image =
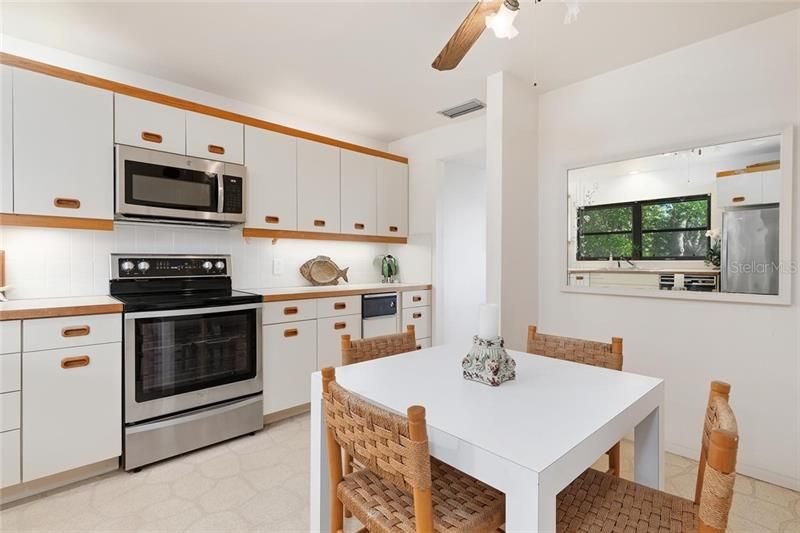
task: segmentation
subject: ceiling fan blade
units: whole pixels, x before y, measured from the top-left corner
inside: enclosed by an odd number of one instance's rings
[[[485,29],[485,17],[496,12],[501,7],[503,0],[489,0],[478,2],[472,9],[433,62],[432,67],[440,71],[451,70],[457,66]]]

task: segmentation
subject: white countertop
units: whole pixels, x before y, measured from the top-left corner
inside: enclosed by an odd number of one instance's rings
[[[0,302],[0,320],[6,320],[63,316],[110,313],[122,311],[122,304],[114,298],[109,296],[82,296],[80,297],[67,297],[12,300],[5,302]]]
[[[332,295],[384,292],[397,292],[411,290],[415,290],[430,289],[430,283],[366,283],[364,284],[345,284],[322,286],[309,286],[274,288],[240,289],[242,291],[260,294],[267,299],[275,299],[290,296],[294,298],[303,297],[313,298],[322,295],[334,294]]]

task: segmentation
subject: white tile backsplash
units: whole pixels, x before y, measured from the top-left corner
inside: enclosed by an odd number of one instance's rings
[[[280,240],[273,245],[271,239],[243,239],[240,228],[225,229],[116,224],[114,232],[16,227],[0,227],[0,249],[6,250],[6,283],[11,286],[6,295],[12,299],[66,296],[100,295],[108,293],[109,253],[222,253],[232,255],[234,287],[243,289],[300,286],[309,284],[299,274],[299,266],[316,255],[328,255],[342,268],[349,267],[348,278],[351,283],[366,283],[380,281],[380,275],[376,260],[378,256],[387,252],[387,246],[382,244],[324,241]],[[283,273],[273,275],[273,261],[276,257],[283,261]]]

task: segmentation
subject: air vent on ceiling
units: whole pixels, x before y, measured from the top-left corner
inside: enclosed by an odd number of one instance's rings
[[[437,112],[440,114],[452,119],[483,109],[486,107],[484,103],[477,99],[473,99],[465,103]]]

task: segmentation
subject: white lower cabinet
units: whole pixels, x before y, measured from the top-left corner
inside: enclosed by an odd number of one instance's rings
[[[20,483],[21,478],[20,473],[20,430],[14,430],[0,433],[0,488],[2,488]]]
[[[122,360],[121,343],[115,343],[65,348],[24,353],[22,361],[22,481],[26,482],[121,455],[121,436]]]
[[[415,308],[403,309],[402,316],[403,316],[402,329],[405,330],[407,326],[413,324],[415,328],[415,335],[418,340],[431,337],[431,320],[430,307],[413,307]]]
[[[264,363],[263,367],[264,383],[264,415],[269,414],[305,404],[310,401],[310,376],[316,370],[317,358],[317,320],[307,320],[263,326],[263,343]]]
[[[322,318],[317,321],[317,369],[321,369],[327,367],[338,367],[342,365],[341,356],[341,339],[342,335],[349,334],[352,340],[356,340],[361,338],[361,324],[362,318],[360,314],[345,316]]]
[[[416,346],[417,350],[420,350],[426,348],[430,348],[432,345],[431,338],[429,337],[427,338],[421,339],[417,339]]]

